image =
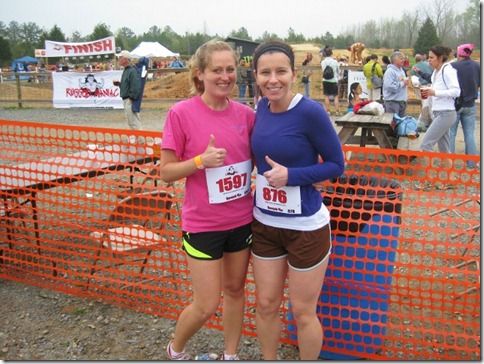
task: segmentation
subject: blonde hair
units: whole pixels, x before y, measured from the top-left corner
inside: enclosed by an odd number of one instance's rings
[[[199,47],[189,61],[190,76],[190,91],[192,95],[201,94],[204,92],[204,83],[198,77],[197,72],[204,72],[211,60],[211,56],[214,52],[221,51],[230,51],[233,55],[236,66],[238,62],[238,57],[235,51],[227,42],[214,39],[205,43]]]

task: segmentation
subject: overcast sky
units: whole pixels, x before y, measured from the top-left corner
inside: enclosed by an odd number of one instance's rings
[[[167,25],[179,34],[200,32],[215,35],[226,36],[233,30],[245,27],[253,38],[261,36],[265,30],[283,37],[287,36],[288,28],[292,27],[297,34],[301,33],[306,37],[319,36],[328,31],[336,35],[353,25],[363,23],[371,19],[394,18],[399,19],[403,11],[411,11],[433,3],[433,0],[257,0],[81,0],[77,1],[59,0],[8,0],[1,3],[0,21],[6,24],[13,20],[20,23],[34,22],[49,31],[56,23],[69,38],[75,30],[83,36],[91,34],[96,24],[103,22],[108,25],[113,33],[123,26],[130,28],[135,34],[140,35],[154,25],[162,28]],[[453,0],[454,9],[466,9],[469,0]]]

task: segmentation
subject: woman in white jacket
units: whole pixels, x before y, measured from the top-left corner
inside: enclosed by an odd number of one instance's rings
[[[460,88],[457,76],[457,71],[448,63],[448,58],[452,50],[444,46],[435,46],[429,49],[429,62],[433,70],[431,79],[432,87],[421,90],[423,98],[431,97],[433,120],[429,128],[425,134],[421,144],[421,150],[426,151],[432,151],[436,143],[440,152],[446,153],[450,153],[450,129],[456,119],[456,112],[454,104],[454,99],[460,96]]]

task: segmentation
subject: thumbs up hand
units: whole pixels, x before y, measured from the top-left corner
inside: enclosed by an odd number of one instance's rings
[[[288,169],[285,167],[272,160],[269,156],[265,156],[265,159],[271,168],[271,169],[267,171],[263,174],[270,186],[276,188],[280,188],[286,185],[288,180]]]
[[[201,157],[205,167],[219,167],[223,165],[227,152],[225,148],[217,148],[215,142],[215,136],[211,133],[208,144],[204,152]]]

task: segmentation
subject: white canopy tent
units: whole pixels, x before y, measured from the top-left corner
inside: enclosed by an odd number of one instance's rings
[[[130,52],[132,56],[141,57],[145,57],[149,58],[156,57],[170,57],[179,56],[179,53],[175,53],[171,51],[162,45],[158,42],[147,42],[143,41],[134,49]]]

